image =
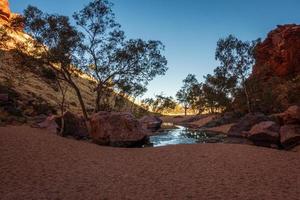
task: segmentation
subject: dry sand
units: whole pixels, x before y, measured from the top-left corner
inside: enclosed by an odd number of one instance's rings
[[[59,137],[40,130],[27,127],[8,127],[0,129],[0,200],[17,199],[30,200],[91,199],[95,200],[108,199],[234,199],[252,200],[273,199],[300,200],[300,155],[299,148],[294,152],[289,152],[244,145],[215,144],[182,145],[157,148],[133,149],[122,149],[103,147],[88,143]]]

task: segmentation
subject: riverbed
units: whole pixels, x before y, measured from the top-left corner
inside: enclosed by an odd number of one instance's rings
[[[209,133],[205,131],[198,129],[192,129],[190,128],[177,125],[173,125],[169,124],[171,128],[165,128],[158,131],[154,136],[150,136],[150,142],[153,146],[154,147],[158,147],[171,145],[186,144],[207,143],[221,143],[225,137],[224,135],[218,134]]]

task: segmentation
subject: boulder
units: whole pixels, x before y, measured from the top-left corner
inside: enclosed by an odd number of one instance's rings
[[[62,117],[64,120],[64,129],[62,132],[63,136],[72,136],[79,139],[84,138],[89,136],[87,127],[84,118],[76,116],[76,115],[68,111],[63,114],[63,116],[57,117],[56,117],[55,121],[57,124],[59,128],[59,130],[61,130],[62,124]]]
[[[62,132],[62,136],[71,136],[80,139],[88,137],[88,129],[87,127],[84,119],[75,115],[68,111],[61,116],[53,115],[48,117],[42,122],[35,125],[33,125],[33,127],[40,128],[44,128],[53,133],[60,133],[62,125],[62,117],[64,120],[64,129]]]
[[[249,131],[254,125],[264,121],[269,121],[269,118],[263,114],[261,113],[250,113],[241,118],[239,122],[232,126],[228,132],[228,136],[235,137],[247,137],[247,131]]]
[[[283,113],[278,116],[282,119],[282,120],[284,124],[300,124],[300,107],[298,106],[292,106],[290,107]]]
[[[280,141],[283,147],[287,149],[291,148],[299,144],[300,144],[300,125],[285,125],[280,128]]]
[[[279,131],[280,127],[279,125],[272,121],[264,121],[254,125],[248,133],[248,137],[252,142],[253,140],[254,144],[261,146],[270,146],[273,144],[279,144],[279,139],[280,139],[279,135]]]
[[[216,118],[204,125],[204,128],[212,128],[221,126],[229,124],[237,123],[240,119],[242,115],[241,113],[231,112],[227,112],[221,115],[216,117]]]
[[[148,132],[144,129],[142,125],[132,114],[123,112],[106,112],[102,111],[92,115],[90,122],[91,124],[91,136],[94,142],[101,145],[107,145],[117,147],[140,147],[147,143],[148,139]]]
[[[48,116],[44,121],[36,124],[33,124],[32,127],[37,128],[41,128],[46,129],[50,132],[56,134],[59,128],[56,122],[56,120],[57,116],[53,115],[52,116]]]
[[[142,117],[139,121],[142,125],[144,129],[147,129],[153,132],[154,132],[160,129],[163,121],[158,117],[156,116],[146,116]]]

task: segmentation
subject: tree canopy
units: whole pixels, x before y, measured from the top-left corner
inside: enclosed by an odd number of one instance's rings
[[[80,46],[81,50],[82,63],[81,67],[98,82],[95,89],[96,95],[96,110],[101,109],[99,104],[104,93],[105,88],[112,88],[116,91],[134,96],[138,96],[146,92],[146,85],[158,75],[164,75],[167,70],[167,60],[162,54],[164,47],[160,41],[153,40],[145,41],[141,39],[132,39],[126,40],[125,35],[120,26],[115,20],[114,14],[111,8],[112,4],[105,0],[95,0],[80,11],[73,15],[76,22],[83,32],[82,34],[84,37]]]

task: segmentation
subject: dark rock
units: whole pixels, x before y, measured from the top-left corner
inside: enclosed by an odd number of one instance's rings
[[[257,124],[252,127],[248,134],[249,139],[254,142],[254,144],[261,146],[265,146],[270,147],[272,143],[273,144],[279,144],[279,139],[280,139],[279,135],[279,131],[280,127],[279,125],[272,121],[265,121]]]
[[[141,123],[130,113],[108,112],[99,112],[91,116],[91,136],[94,142],[101,145],[107,145],[117,147],[140,147],[147,143],[148,139],[148,132],[143,128]]]
[[[238,122],[241,117],[241,115],[240,113],[232,112],[227,112],[223,114],[215,119],[214,119],[206,124],[204,127],[205,128],[210,128],[220,126],[227,124],[229,124]]]
[[[300,124],[300,107],[295,105],[290,107],[284,112],[270,115],[271,118],[278,123],[283,126],[283,125],[288,124]]]
[[[54,133],[60,133],[65,137],[67,136],[71,136],[77,139],[79,139],[88,138],[89,134],[88,133],[88,129],[84,119],[80,117],[79,117],[72,113],[68,111],[66,112],[65,112],[63,116],[60,116],[52,115],[46,118],[43,122],[34,124],[33,123],[32,127],[39,128],[44,128],[48,130],[49,132]],[[42,120],[42,119],[45,115],[42,115],[36,118],[37,121]],[[62,126],[62,118],[64,121],[64,127],[62,132],[61,132]]]
[[[226,139],[225,137],[223,143],[228,144],[243,144],[250,145],[254,145],[252,141],[251,142],[248,138],[236,137],[227,137]]]
[[[268,121],[270,120],[268,117],[261,113],[250,113],[242,117],[238,123],[231,127],[228,133],[228,136],[235,137],[247,137],[247,135],[245,133],[251,129],[254,125],[259,123],[263,121]]]
[[[62,131],[63,136],[72,136],[79,139],[84,138],[89,136],[88,131],[85,120],[83,118],[79,117],[72,113],[68,111],[66,112],[65,112],[63,116],[58,117],[55,118],[55,122],[56,122],[60,130],[62,126],[62,117],[63,117],[64,122],[64,126],[63,133]]]
[[[0,105],[4,105],[5,104],[9,101],[9,97],[8,94],[0,94]]]
[[[47,115],[41,114],[41,115],[35,116],[32,118],[32,122],[33,121],[36,123],[41,123],[47,119]]]
[[[295,146],[300,144],[300,125],[285,125],[280,128],[280,141],[283,147],[287,149],[289,149]]]

